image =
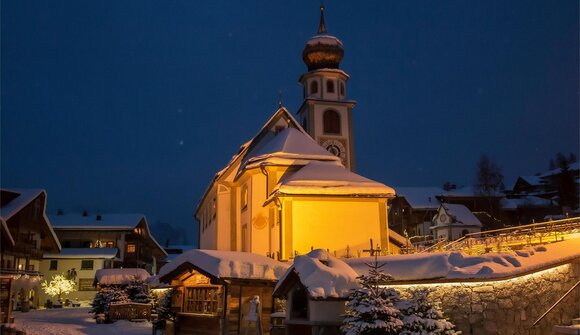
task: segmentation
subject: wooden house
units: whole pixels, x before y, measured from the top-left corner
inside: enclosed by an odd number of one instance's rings
[[[260,328],[260,334],[268,334],[270,327],[270,315],[274,310],[272,294],[275,285],[288,266],[286,264],[261,255],[243,252],[207,250],[190,250],[180,255],[173,261],[162,268],[159,275],[159,282],[171,284],[174,289],[172,309],[177,315],[175,326],[175,334],[257,334]]]

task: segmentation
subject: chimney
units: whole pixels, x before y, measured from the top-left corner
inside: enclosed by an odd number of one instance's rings
[[[56,214],[57,216],[61,216],[65,214],[64,213],[62,209],[57,209],[57,213]]]
[[[85,210],[83,210],[82,216],[84,217],[88,216],[88,212]]]
[[[101,221],[102,219],[102,217],[99,213],[97,216],[96,214],[96,219],[97,221]]]

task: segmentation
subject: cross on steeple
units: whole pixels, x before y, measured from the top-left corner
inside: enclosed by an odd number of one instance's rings
[[[324,18],[324,7],[323,3],[321,3],[320,8],[320,21],[318,30],[318,34],[322,34],[327,32],[327,31]]]

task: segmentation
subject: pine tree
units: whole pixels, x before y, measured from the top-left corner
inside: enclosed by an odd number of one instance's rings
[[[401,301],[396,305],[399,307],[404,325],[401,335],[457,335],[462,333],[455,330],[455,326],[450,322],[444,318],[443,313],[438,304],[429,300],[428,296],[430,292],[428,289],[418,289],[411,291],[412,296],[411,299]]]
[[[135,279],[130,282],[125,289],[130,301],[138,303],[150,303],[152,299],[148,293],[147,288],[143,281],[137,280]]]
[[[119,303],[130,302],[129,296],[127,294],[124,289],[116,286],[103,286],[100,290],[95,296],[92,303],[92,307],[89,313],[95,314],[95,318],[99,314],[108,314],[109,310],[110,303]]]
[[[399,318],[400,312],[393,304],[399,300],[398,292],[391,288],[380,287],[381,285],[391,281],[392,277],[383,272],[375,259],[375,264],[366,264],[370,267],[368,275],[362,275],[358,277],[361,287],[351,292],[347,305],[346,316],[341,327],[344,334],[349,335],[383,335],[398,334],[403,324]]]

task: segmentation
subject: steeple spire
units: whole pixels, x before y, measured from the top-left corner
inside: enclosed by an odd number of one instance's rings
[[[318,34],[322,34],[327,32],[327,31],[324,18],[324,7],[323,3],[321,3],[320,8],[320,21],[318,30]]]

